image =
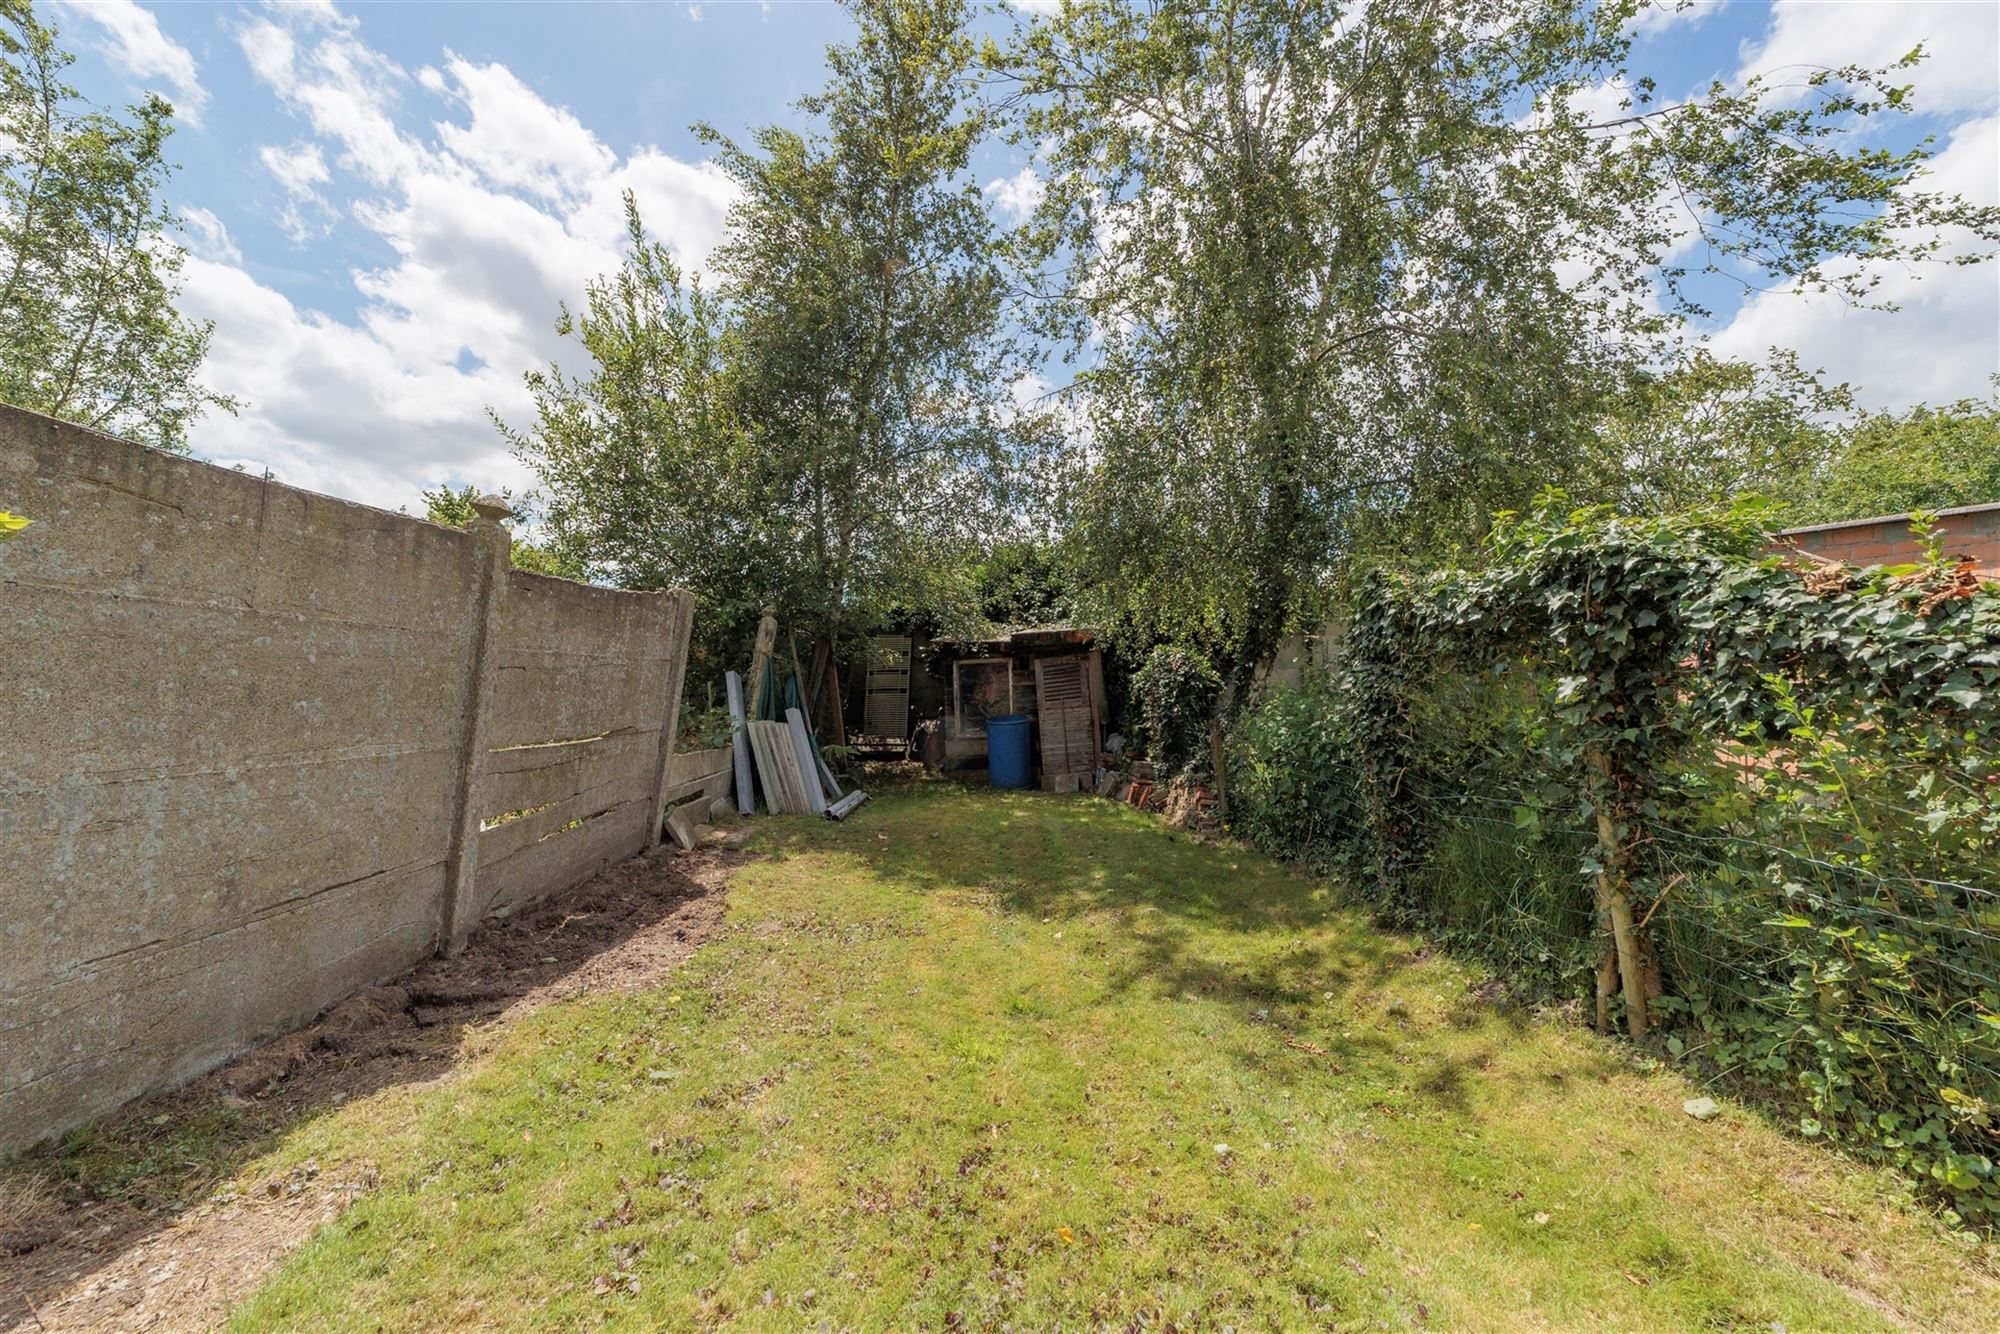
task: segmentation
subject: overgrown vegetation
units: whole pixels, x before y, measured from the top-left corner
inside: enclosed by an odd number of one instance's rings
[[[627,202],[630,249],[622,269],[592,284],[583,312],[564,311],[558,328],[580,341],[592,364],[577,378],[554,368],[528,375],[537,420],[506,435],[549,491],[548,525],[559,549],[626,587],[686,586],[703,599],[699,649],[714,670],[736,663],[767,603],[803,633],[836,641],[867,632],[894,609],[914,608],[968,621],[981,542],[1004,533],[1044,433],[1009,394],[1029,366],[1002,319],[1006,279],[996,226],[968,169],[988,118],[966,81],[974,57],[964,0],[855,0],[855,39],[828,49],[829,84],[797,103],[810,128],[760,127],[742,144],[710,126],[695,127],[738,188],[727,240],[714,256],[715,291],[684,275]]]
[[[696,591],[706,666],[743,660],[762,605],[818,635],[853,637],[912,617],[971,630],[992,547],[1060,533],[1061,594],[1037,600],[1123,634],[1133,661],[1159,643],[1200,646],[1238,705],[1288,633],[1315,628],[1366,564],[1427,565],[1477,547],[1495,512],[1527,503],[1545,484],[1647,513],[1766,489],[1802,506],[1955,496],[1952,445],[1909,487],[1848,458],[1856,395],[1776,348],[1763,364],[1716,360],[1692,336],[1716,290],[1793,288],[1866,304],[1874,264],[1978,263],[2000,235],[2000,211],[1923,188],[1929,143],[1885,150],[1876,127],[1921,107],[1921,50],[1885,65],[1790,70],[1668,97],[1647,73],[1641,0],[1344,6],[1260,0],[1223,7],[1077,0],[982,36],[964,0],[851,0],[855,38],[828,50],[829,84],[798,104],[809,123],[736,137],[698,126],[742,191],[710,287],[688,278],[630,210],[627,260],[558,323],[590,357],[584,374],[532,373],[537,417],[507,434],[541,479],[554,543],[607,581]],[[1023,225],[1003,232],[969,166],[998,134],[1033,152]],[[1049,354],[1078,360],[1073,383],[1043,395]]]
[[[1607,491],[1681,492],[1757,481],[1785,459],[1712,450],[1697,431],[1663,439],[1684,476],[1632,479],[1628,461],[1598,447],[1606,417],[1655,410],[1653,381],[1672,397],[1718,370],[1697,357],[1682,376],[1655,377],[1687,359],[1682,341],[1714,283],[1796,288],[1867,302],[1870,270],[1839,255],[1960,263],[1990,251],[2000,212],[1921,189],[1925,148],[1883,152],[1853,132],[1909,110],[1916,51],[1887,66],[1790,70],[1668,97],[1641,65],[1639,0],[1473,0],[1452,4],[1305,5],[1269,0],[1225,5],[1071,0],[1054,13],[1021,18],[1017,41],[987,57],[1047,186],[1024,240],[1044,331],[1090,349],[1076,393],[1088,425],[1068,488],[1085,571],[1153,639],[1208,641],[1238,700],[1290,630],[1315,626],[1339,591],[1344,562],[1371,554],[1418,565],[1477,542],[1494,511],[1524,504],[1551,481],[1577,487],[1609,471]],[[1948,231],[1965,249],[1941,254]]]
[[[1149,757],[1159,765],[1162,775],[1209,767],[1209,725],[1215,714],[1222,683],[1215,669],[1202,653],[1183,644],[1156,645],[1132,679],[1131,691],[1138,705],[1142,733]]]
[[[1794,480],[1801,496],[1785,513],[1795,523],[1834,522],[1846,519],[2000,501],[2000,398],[1991,396],[1937,407],[1920,405],[1902,413],[1865,414],[1846,432],[1824,470]]]
[[[371,1161],[382,1185],[320,1234],[236,1319],[235,1328],[627,1327],[1127,1327],[1490,1327],[1496,1315],[1546,1327],[1986,1329],[2000,1318],[2000,1293],[1982,1255],[1897,1199],[1890,1181],[1785,1140],[1748,1112],[1696,1123],[1680,1107],[1696,1089],[1566,1027],[1487,1000],[1491,984],[1413,939],[1378,933],[1319,884],[1253,853],[1181,839],[1141,814],[1096,800],[879,785],[867,821],[773,827],[732,885],[728,926],[665,988],[550,1006],[492,1038],[462,1076],[373,1095],[298,1128],[249,1180],[310,1160],[335,1176]]]
[[[1263,845],[1367,868],[1382,906],[1484,950],[1514,983],[1581,1000],[1594,970],[1600,1017],[1619,991],[1636,1034],[1648,1012],[1669,1017],[1668,1051],[1789,1105],[1801,1128],[1908,1167],[1974,1222],[2000,1218],[1994,1163],[2000,1089],[2000,896],[1992,871],[2000,862],[2000,593],[1946,562],[1866,573],[1798,573],[1759,553],[1766,538],[1751,515],[1645,522],[1553,504],[1497,536],[1484,568],[1415,584],[1381,584],[1362,604],[1340,680],[1272,698],[1239,731],[1238,819]]]

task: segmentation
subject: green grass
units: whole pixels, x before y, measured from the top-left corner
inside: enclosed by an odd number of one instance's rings
[[[301,1251],[236,1318],[240,1328],[712,1327],[1140,1327],[1755,1328],[2000,1327],[2000,1301],[1981,1252],[1912,1208],[1889,1181],[1783,1137],[1744,1111],[1702,1124],[1683,1114],[1684,1080],[1630,1065],[1617,1047],[1548,1021],[1479,1004],[1465,968],[1371,927],[1326,887],[1253,853],[1201,845],[1111,802],[928,787],[887,793],[843,826],[772,821],[731,889],[729,923],[668,989],[548,1007],[502,1031],[452,1079],[380,1093],[302,1126],[258,1170],[303,1158],[375,1161],[383,1184]]]

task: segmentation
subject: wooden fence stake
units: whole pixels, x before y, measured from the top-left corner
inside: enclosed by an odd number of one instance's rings
[[[763,694],[764,670],[766,663],[774,654],[777,631],[776,607],[766,606],[759,624],[748,679],[749,699],[747,705],[747,717],[752,720],[760,719]]]

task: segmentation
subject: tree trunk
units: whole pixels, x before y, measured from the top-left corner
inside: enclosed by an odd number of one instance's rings
[[[1644,1037],[1648,1026],[1645,973],[1628,891],[1631,854],[1622,820],[1618,818],[1617,788],[1611,758],[1601,746],[1592,746],[1585,759],[1597,775],[1591,798],[1596,814],[1599,866],[1597,897],[1601,923],[1607,918],[1616,954],[1616,967],[1627,1008],[1627,1026],[1633,1039]],[[1600,967],[1600,997],[1605,997],[1604,970]],[[1607,997],[1600,1000],[1600,1015],[1607,1014]]]

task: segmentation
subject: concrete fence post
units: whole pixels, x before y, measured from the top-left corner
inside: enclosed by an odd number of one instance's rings
[[[467,692],[458,759],[454,818],[438,932],[438,953],[452,955],[462,950],[479,917],[476,889],[481,815],[475,798],[484,773],[488,730],[487,714],[496,668],[493,648],[500,605],[506,593],[511,562],[511,534],[503,521],[512,515],[512,509],[498,496],[486,494],[473,503],[477,516],[468,527],[479,547],[479,586]]]
[[[694,598],[688,591],[669,594],[670,607],[666,617],[669,663],[663,707],[663,720],[654,793],[654,814],[649,831],[649,846],[658,846],[665,838],[664,827],[668,791],[671,785],[671,763],[678,734],[690,645]]]

